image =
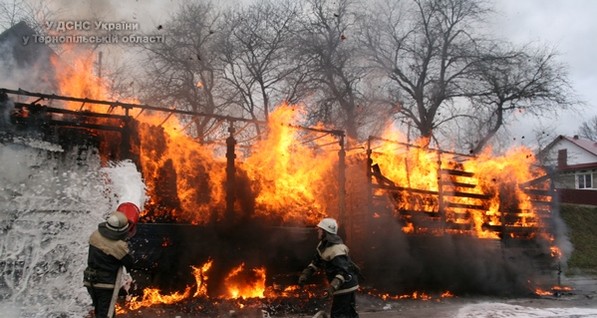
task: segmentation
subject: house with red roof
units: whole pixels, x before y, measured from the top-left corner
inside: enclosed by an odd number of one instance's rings
[[[575,136],[571,137],[560,135],[542,150],[539,153],[537,157],[552,174],[552,179],[560,200],[563,203],[597,205],[597,142]]]

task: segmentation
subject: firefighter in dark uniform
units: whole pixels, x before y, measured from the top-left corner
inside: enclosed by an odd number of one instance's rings
[[[99,224],[98,229],[93,232],[89,239],[88,265],[84,272],[84,283],[93,302],[95,317],[100,318],[108,317],[114,288],[120,289],[120,286],[115,286],[118,270],[123,266],[129,269],[133,262],[126,239],[130,236],[130,225],[126,215],[122,212],[116,211],[109,216],[106,221]]]
[[[313,274],[321,269],[324,270],[329,285],[326,291],[327,296],[333,296],[331,312],[331,318],[358,318],[359,316],[356,310],[355,292],[359,288],[358,277],[358,267],[353,263],[348,254],[349,250],[338,234],[338,225],[335,219],[331,218],[323,218],[318,225],[318,237],[320,241],[316,249],[317,252],[311,262],[302,272],[299,278],[299,285],[303,286],[305,283]]]

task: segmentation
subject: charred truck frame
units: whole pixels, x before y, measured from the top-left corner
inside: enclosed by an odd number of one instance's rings
[[[333,181],[337,186],[337,215],[357,261],[361,264],[367,277],[366,286],[400,293],[414,290],[495,293],[529,290],[528,278],[540,273],[550,280],[558,273],[559,259],[552,250],[554,228],[553,213],[558,210],[550,177],[546,174],[521,184],[497,183],[491,193],[480,185],[476,173],[466,170],[466,163],[472,156],[422,147],[373,136],[369,137],[364,152],[346,151],[344,131],[297,126],[292,127],[333,136],[337,139],[337,179]],[[26,103],[15,101],[9,117],[10,125],[4,125],[4,137],[35,131],[41,138],[63,145],[75,144],[96,147],[105,160],[130,159],[139,164],[138,152],[139,142],[138,123],[129,113],[131,109],[167,113],[164,122],[173,115],[213,118],[228,123],[228,136],[226,143],[225,215],[232,221],[238,196],[236,189],[237,177],[235,126],[237,122],[265,123],[242,118],[163,108],[156,106],[35,93],[19,90],[0,89],[0,94],[6,103],[9,95],[36,100]],[[137,270],[147,274],[147,284],[158,284],[162,288],[176,290],[191,278],[179,273],[180,266],[165,264],[174,259],[186,266],[209,253],[214,253],[211,241],[226,242],[228,251],[266,265],[271,279],[283,284],[293,284],[295,277],[287,273],[297,273],[309,258],[316,243],[311,228],[274,226],[258,221],[234,225],[195,226],[189,224],[141,223],[137,235],[144,239],[143,248],[147,254]],[[387,171],[389,167],[377,161],[379,146],[391,144],[397,152],[424,151],[434,156],[435,165],[428,173],[435,178],[435,184],[426,188],[412,185],[408,178],[408,166],[417,163],[404,157],[401,164],[408,181],[395,181]],[[79,111],[41,105],[40,101],[55,101],[81,103]],[[522,191],[530,200],[525,208],[511,195],[511,191]],[[103,105],[108,109],[104,112],[92,112],[84,109],[86,104]],[[162,247],[166,243],[179,246],[178,252],[166,252]],[[365,196],[364,204],[355,204],[355,198],[347,199],[347,193],[353,196]],[[490,276],[484,268],[491,264],[500,268],[491,270]],[[124,115],[112,114],[113,109],[124,108]],[[499,202],[497,210],[491,208],[495,197]],[[257,230],[268,234],[255,236]],[[490,238],[479,237],[481,231]],[[486,273],[476,276],[470,271]],[[221,252],[221,257],[226,258],[229,254]]]

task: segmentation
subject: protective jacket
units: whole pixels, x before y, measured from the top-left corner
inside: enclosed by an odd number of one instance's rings
[[[342,294],[356,291],[359,287],[358,278],[358,267],[353,263],[348,254],[349,250],[338,235],[328,233],[320,242],[316,249],[316,253],[311,262],[306,269],[312,273],[316,273],[321,267],[325,272],[326,277],[330,283],[335,279],[339,280],[340,284],[334,292],[334,295]]]
[[[133,262],[133,258],[129,253],[128,243],[124,239],[127,233],[116,233],[107,228],[105,222],[98,224],[98,229],[92,233],[89,240],[88,266],[85,270],[84,275],[84,285],[88,287],[114,289],[118,269],[123,265],[129,269]]]

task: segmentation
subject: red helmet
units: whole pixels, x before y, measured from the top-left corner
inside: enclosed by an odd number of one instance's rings
[[[129,202],[123,202],[117,207],[116,211],[122,212],[126,217],[129,223],[129,236],[131,237],[135,235],[136,231],[136,225],[138,222],[140,214],[140,211],[136,204]]]

